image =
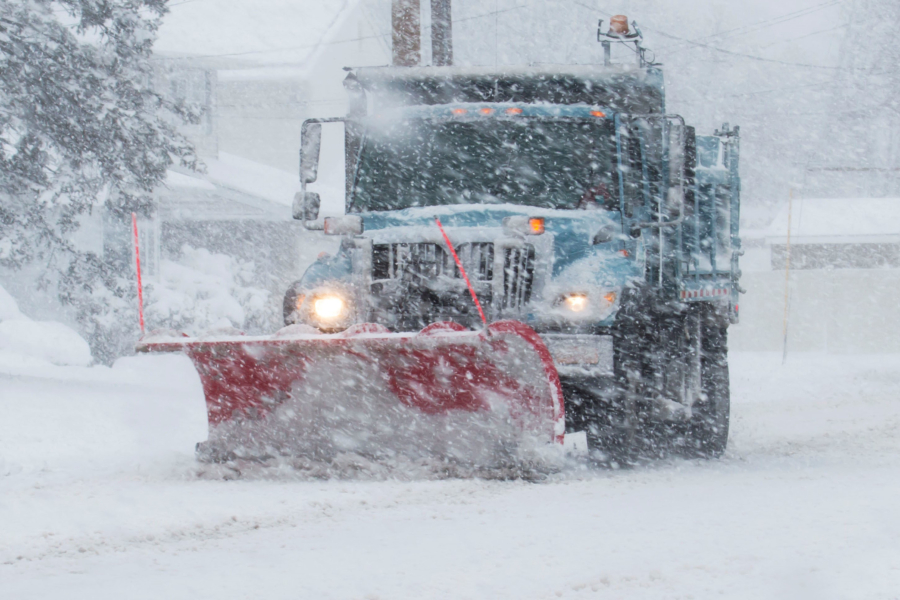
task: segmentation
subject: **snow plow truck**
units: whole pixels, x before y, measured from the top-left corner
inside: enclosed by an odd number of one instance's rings
[[[607,57],[602,65],[538,67],[386,67],[349,69],[344,84],[350,98],[347,117],[305,121],[301,141],[301,185],[292,211],[307,229],[340,238],[339,252],[321,256],[284,295],[284,329],[270,336],[146,337],[138,346],[145,351],[186,351],[201,374],[208,407],[210,439],[197,447],[201,459],[217,461],[288,454],[331,455],[346,450],[377,455],[399,438],[427,439],[437,454],[495,452],[525,435],[551,446],[575,435],[601,454],[656,453],[676,447],[693,456],[718,457],[726,447],[729,425],[728,326],[738,320],[739,270],[739,128],[726,125],[712,135],[700,136],[677,115],[667,114],[662,70],[648,58],[637,28],[598,33]],[[320,196],[316,191],[323,125],[330,122],[344,127],[345,210],[342,216],[320,218]],[[635,61],[621,65],[610,60],[611,45],[631,47]]]

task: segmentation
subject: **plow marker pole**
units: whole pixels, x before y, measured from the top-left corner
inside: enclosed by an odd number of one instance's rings
[[[143,305],[142,280],[140,258],[138,231],[136,213],[132,213],[132,224],[134,243],[135,260],[137,281],[137,288],[139,311],[139,321],[141,333],[145,334],[145,329]]]
[[[436,216],[435,220],[438,227],[439,228],[455,262],[458,267],[469,290],[478,311],[481,319],[485,328],[487,328],[487,321],[476,293],[456,252],[453,245],[443,227],[439,219]]]

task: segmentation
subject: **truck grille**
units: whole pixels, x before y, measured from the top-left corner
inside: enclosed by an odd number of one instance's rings
[[[374,280],[401,279],[406,275],[416,279],[431,279],[441,276],[461,278],[460,273],[448,251],[439,245],[431,243],[393,243],[391,244],[374,244],[373,249],[372,274]],[[493,277],[493,244],[489,242],[459,244],[455,249],[470,278],[475,281],[491,281]]]
[[[503,295],[501,299],[501,309],[519,309],[529,302],[531,297],[534,275],[535,249],[533,245],[526,245],[520,248],[505,248],[504,266]]]
[[[461,274],[448,250],[441,245],[432,243],[392,243],[373,245],[372,275],[373,283],[389,280],[403,280],[414,285],[441,277],[461,279]],[[499,301],[499,310],[520,310],[530,302],[534,283],[535,247],[527,244],[517,248],[503,248],[499,251],[503,253],[502,294],[499,298],[494,297],[492,301]],[[486,307],[492,303],[490,288],[494,280],[494,266],[495,248],[492,242],[460,243],[455,249],[473,284],[480,284],[479,298]]]

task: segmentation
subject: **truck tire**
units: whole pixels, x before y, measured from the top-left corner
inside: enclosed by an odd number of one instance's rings
[[[728,438],[730,421],[730,402],[729,371],[727,357],[727,327],[718,324],[713,316],[707,315],[701,321],[702,350],[701,359],[701,371],[702,393],[692,406],[692,413],[685,438],[685,451],[690,456],[700,458],[718,458],[725,452]]]
[[[296,303],[299,293],[300,281],[296,281],[286,290],[283,301],[283,320],[285,326],[291,325],[297,323]]]
[[[588,431],[588,447],[606,462],[624,466],[635,464],[643,454],[649,432],[643,419],[642,410],[643,400],[646,394],[650,364],[649,357],[653,347],[653,319],[648,310],[648,304],[640,290],[631,289],[626,291],[613,330],[615,399],[604,407],[607,412],[602,419],[598,417]]]

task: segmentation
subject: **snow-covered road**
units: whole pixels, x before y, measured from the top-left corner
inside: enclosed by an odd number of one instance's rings
[[[228,481],[196,477],[191,446],[206,433],[201,390],[189,364],[176,357],[141,357],[120,362],[114,369],[8,367],[0,375],[0,598],[292,598],[848,598],[900,599],[900,356],[792,355],[784,368],[778,355],[737,354],[732,359],[733,433],[726,458],[714,462],[668,460],[634,470],[610,471],[574,467],[543,482],[460,480],[430,481],[302,481],[286,478]]]

